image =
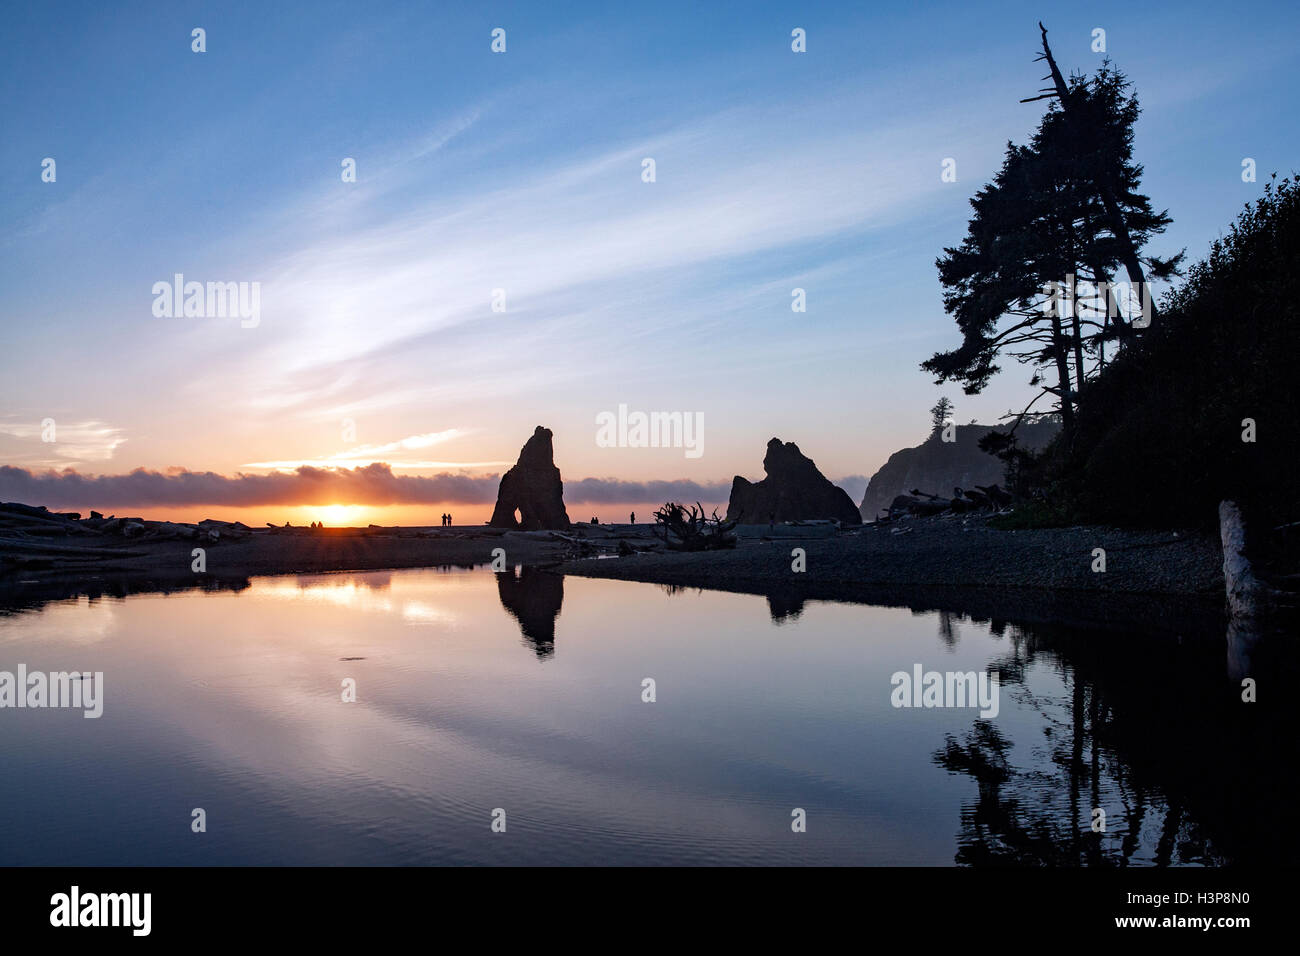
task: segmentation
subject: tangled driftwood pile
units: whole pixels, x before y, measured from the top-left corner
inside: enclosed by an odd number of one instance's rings
[[[738,522],[734,519],[720,519],[715,508],[711,517],[706,516],[702,505],[698,503],[688,509],[674,502],[669,502],[655,512],[656,524],[653,530],[669,550],[680,551],[698,551],[735,548],[737,540],[733,530]]]

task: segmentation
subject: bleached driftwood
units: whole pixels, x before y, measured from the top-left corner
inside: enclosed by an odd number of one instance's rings
[[[1265,590],[1257,578],[1244,552],[1246,543],[1244,525],[1239,507],[1235,502],[1225,500],[1219,504],[1220,533],[1223,552],[1223,565],[1228,605],[1231,617],[1235,620],[1252,620],[1260,614],[1263,606]]]

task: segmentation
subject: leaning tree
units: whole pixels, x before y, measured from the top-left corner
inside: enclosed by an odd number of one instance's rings
[[[1032,384],[1040,389],[1026,410],[1045,394],[1055,395],[1065,432],[1071,435],[1080,392],[1105,361],[1105,342],[1134,335],[1133,325],[1106,300],[1100,307],[1079,305],[1052,291],[1077,276],[1103,289],[1122,264],[1139,288],[1145,288],[1144,264],[1156,278],[1175,274],[1180,258],[1133,257],[1171,221],[1139,191],[1142,168],[1132,160],[1132,132],[1140,107],[1124,75],[1106,64],[1093,77],[1064,80],[1030,142],[1022,147],[1009,143],[1001,170],[971,201],[973,215],[961,246],[946,248],[936,263],[944,290],[944,307],[957,323],[962,339],[955,349],[937,353],[921,364],[938,382],[959,381],[968,395],[980,392],[999,369],[997,362],[1004,354],[1033,367]],[[1044,52],[1055,77],[1059,75],[1044,32]]]

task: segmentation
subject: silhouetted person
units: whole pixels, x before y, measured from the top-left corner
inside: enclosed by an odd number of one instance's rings
[[[447,519],[447,526],[450,527],[453,525],[453,516],[448,512]]]
[[[635,525],[636,521],[635,520],[635,512],[630,513],[630,524]]]

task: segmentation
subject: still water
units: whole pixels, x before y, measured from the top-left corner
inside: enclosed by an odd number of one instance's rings
[[[0,612],[0,671],[103,671],[103,716],[87,720],[76,710],[0,709],[0,864],[956,864],[1167,865],[1298,859],[1291,815],[1296,730],[1290,709],[1265,704],[1283,689],[1260,680],[1261,703],[1242,704],[1238,679],[1228,674],[1223,642],[1158,640],[1143,634],[1032,627],[938,611],[757,596],[521,572],[447,569],[254,578],[239,590],[68,597]],[[925,670],[999,674],[998,716],[980,720],[977,708],[895,708],[891,676]],[[192,832],[194,809],[204,810],[207,832]],[[355,680],[356,702],[342,701],[346,679]],[[494,811],[504,811],[505,832],[493,832]]]

